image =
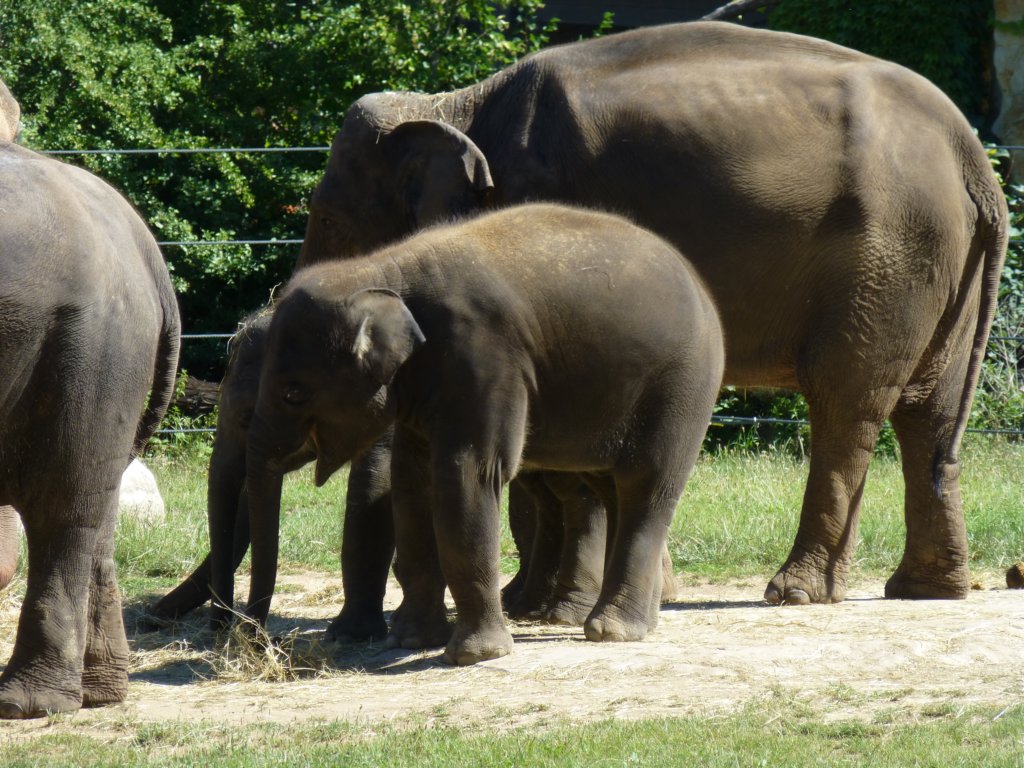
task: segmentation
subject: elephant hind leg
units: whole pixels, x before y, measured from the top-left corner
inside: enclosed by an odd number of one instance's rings
[[[94,707],[123,701],[127,697],[128,683],[127,673],[129,653],[122,617],[122,610],[113,557],[113,537],[116,514],[111,514],[108,522],[100,532],[94,556],[89,591],[88,614],[82,676],[82,706]]]
[[[823,408],[812,400],[809,404],[813,439],[809,473],[797,535],[787,560],[768,584],[764,594],[765,601],[774,604],[840,603],[845,598],[849,568],[856,544],[861,500],[869,462],[889,404],[877,404],[875,409],[839,408]]]
[[[52,713],[78,710],[82,703],[82,668],[86,630],[85,609],[88,599],[92,552],[95,546],[96,529],[79,527],[54,527],[32,521],[39,519],[31,507],[25,509],[28,550],[27,585],[12,655],[0,678],[0,719],[17,719],[39,717]]]
[[[905,488],[906,543],[902,561],[885,586],[885,597],[909,599],[961,599],[966,597],[970,588],[967,540],[959,482],[960,466],[950,445],[964,381],[965,365],[950,365],[924,401],[902,399],[892,416],[892,423],[900,444]]]

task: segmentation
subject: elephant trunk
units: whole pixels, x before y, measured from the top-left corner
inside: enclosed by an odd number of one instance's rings
[[[211,624],[216,628],[229,623],[233,609],[234,589],[234,574],[249,545],[249,524],[245,488],[246,475],[245,468],[244,444],[226,446],[223,440],[216,440],[210,462],[208,477],[208,518],[210,538],[209,571],[206,581],[199,581],[207,590],[201,601],[212,597]],[[195,575],[200,575],[202,564]]]
[[[247,461],[247,487],[252,548],[250,593],[246,612],[248,616],[265,626],[275,586],[279,545],[280,510],[283,473],[264,457],[257,454],[250,445]]]

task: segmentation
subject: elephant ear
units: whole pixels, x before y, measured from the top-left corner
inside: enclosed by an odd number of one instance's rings
[[[475,143],[466,134],[447,124],[433,119],[403,122],[381,140],[395,154],[400,188],[404,190],[406,204],[416,229],[420,228],[452,216],[470,211],[480,206],[487,194],[494,186],[487,160]]]
[[[351,348],[359,367],[372,382],[379,386],[389,385],[399,368],[425,340],[422,330],[404,302],[395,292],[385,289],[367,289],[352,295],[348,301],[358,328]]]

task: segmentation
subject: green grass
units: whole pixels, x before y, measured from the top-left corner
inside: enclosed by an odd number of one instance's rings
[[[581,724],[553,718],[542,728],[483,727],[460,728],[457,721],[419,716],[392,723],[325,722],[237,727],[215,722],[139,722],[126,713],[104,728],[57,716],[55,733],[42,729],[29,738],[8,737],[0,722],[0,766],[310,766],[333,765],[356,766],[677,766],[1024,766],[1024,707],[962,711],[955,702],[909,713],[899,706],[877,712],[870,721],[827,722],[820,712],[783,694],[769,694],[728,715]],[[807,471],[806,463],[787,454],[723,452],[700,459],[671,529],[671,547],[680,570],[708,579],[768,579],[786,555],[794,535]],[[118,529],[117,552],[121,585],[129,601],[173,586],[206,552],[206,451],[197,450],[149,460],[164,493],[169,516],[163,525],[147,526],[124,520]],[[1019,480],[1024,461],[1024,447],[997,439],[972,437],[964,448],[964,496],[974,569],[1000,569],[1024,555],[1024,487]],[[337,572],[345,473],[317,490],[307,469],[288,478],[284,491],[282,567]],[[864,502],[857,570],[868,575],[886,575],[899,559],[903,539],[901,478],[898,462],[880,457],[871,466]],[[861,694],[838,680],[826,695],[844,706]],[[506,571],[514,566],[514,549],[506,528],[503,538]]]
[[[497,733],[467,732],[455,726],[430,727],[426,722],[368,727],[344,722],[314,722],[289,726],[261,725],[242,729],[219,725],[163,724],[125,727],[120,735],[102,740],[86,734],[35,737],[30,741],[6,743],[0,757],[1,766],[184,766],[207,765],[253,768],[268,766],[431,766],[457,768],[465,766],[527,766],[567,768],[575,766],[793,766],[893,766],[1024,767],[1024,709],[1000,714],[986,710],[956,715],[942,714],[918,722],[857,723],[817,723],[811,713],[794,714],[793,708],[768,701],[726,717],[657,719],[633,722],[611,720],[585,725],[560,723],[541,729]]]
[[[670,534],[670,549],[678,569],[714,578],[743,576],[759,573],[768,578],[787,556],[796,533],[809,462],[781,452],[748,453],[723,451],[700,459],[679,505]],[[1024,445],[1011,443],[999,438],[969,435],[963,448],[961,480],[972,567],[983,570],[1004,569],[1024,556],[1024,486],[1019,479],[1024,467]],[[877,576],[890,574],[902,556],[905,533],[903,518],[903,482],[899,459],[876,457],[869,468],[862,508],[855,571]]]
[[[797,527],[808,466],[806,461],[778,451],[754,453],[724,451],[701,457],[688,484],[671,527],[669,545],[678,571],[712,579],[758,577],[768,580],[788,554]],[[129,592],[136,583],[148,582],[154,587],[170,587],[204,555],[208,545],[206,518],[206,452],[195,451],[168,458],[149,459],[164,495],[168,513],[167,524],[153,528],[125,521],[119,526],[117,553],[122,582]],[[1019,478],[1024,468],[1024,446],[996,438],[970,435],[963,449],[963,494],[973,569],[1002,570],[1024,556],[1024,487]],[[283,494],[281,567],[337,571],[347,474],[342,470],[321,489],[314,486],[310,467],[287,477]],[[904,539],[902,477],[898,460],[880,457],[872,461],[864,495],[855,572],[878,577],[889,574],[900,560]],[[503,520],[502,548],[504,572],[516,570],[515,547]]]

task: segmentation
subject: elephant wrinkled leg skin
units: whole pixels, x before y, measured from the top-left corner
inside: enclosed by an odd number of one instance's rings
[[[511,619],[534,620],[542,617],[554,594],[564,542],[571,535],[563,518],[562,503],[545,481],[543,473],[522,473],[509,484],[509,505],[510,527],[520,528],[518,544],[530,547],[517,575],[519,582],[511,591],[507,586],[502,592],[502,604]]]
[[[517,604],[525,586],[529,570],[531,566],[530,557],[537,532],[536,512],[532,498],[525,485],[517,478],[508,485],[509,528],[519,556],[519,567],[515,575],[501,590],[502,607],[512,615],[518,613]]]
[[[856,542],[860,507],[868,465],[885,415],[858,418],[856,407],[850,406],[848,413],[838,416],[834,413],[826,414],[809,399],[810,418],[815,437],[797,536],[787,560],[765,589],[764,598],[770,604],[803,605],[811,603],[836,603],[845,599],[848,573]]]
[[[127,650],[110,553],[113,547],[112,532],[117,497],[110,498],[110,524],[102,532],[94,528],[54,529],[44,524],[32,524],[31,509],[26,516],[29,557],[28,583],[12,657],[0,677],[0,719],[22,719],[78,710],[82,706],[121,702],[127,694]]]
[[[668,529],[686,479],[687,471],[664,474],[641,472],[616,476],[616,504],[608,506],[609,526],[614,526],[600,598],[584,624],[584,637],[593,642],[626,642],[642,640],[658,623],[663,570],[662,552],[665,548]],[[699,446],[696,442],[680,465],[688,468],[693,464]]]
[[[115,565],[112,557],[107,556],[96,565],[90,590],[89,605],[89,620],[82,678],[82,706],[87,707],[96,707],[124,701],[128,691],[128,669],[129,652],[123,623],[121,602],[115,574]]]
[[[446,646],[453,635],[454,625],[449,619],[443,600],[425,608],[414,608],[403,603],[393,614],[390,629],[386,637],[386,648],[419,649]]]
[[[900,444],[905,486],[906,543],[903,558],[885,586],[885,597],[901,599],[964,599],[969,595],[971,581],[968,564],[968,545],[959,483],[960,467],[958,460],[948,461],[952,428],[964,378],[963,366],[950,366],[925,402],[912,405],[901,403],[892,414],[892,423]]]
[[[443,658],[447,663],[457,666],[463,666],[498,658],[508,655],[512,651],[513,641],[511,634],[498,617],[495,621],[487,622],[482,626],[470,627],[458,622],[445,650]]]
[[[593,490],[576,476],[552,475],[548,482],[559,496],[565,522],[565,534],[560,566],[554,596],[548,609],[541,618],[546,624],[567,626],[582,626],[599,599],[604,577],[605,558],[609,540],[605,504]]]
[[[390,463],[391,459],[391,433],[351,463],[348,485],[341,554],[342,576],[345,603],[339,613],[325,631],[326,641],[348,642],[384,639],[389,631],[382,611],[389,570],[394,559],[395,535],[392,508]]]

